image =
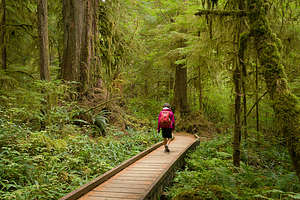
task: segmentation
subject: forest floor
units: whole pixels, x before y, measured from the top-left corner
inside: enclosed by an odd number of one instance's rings
[[[217,134],[223,132],[222,128],[218,128],[215,124],[209,121],[199,112],[193,112],[195,113],[191,113],[183,118],[179,118],[177,121],[176,129],[193,134],[197,134],[200,137],[201,141],[206,141],[212,138]]]

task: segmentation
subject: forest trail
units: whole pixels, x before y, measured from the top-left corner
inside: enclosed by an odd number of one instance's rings
[[[199,144],[199,140],[193,135],[181,132],[174,134],[174,139],[169,146],[170,152],[164,152],[164,146],[160,144],[160,146],[154,150],[116,174],[101,184],[95,187],[79,198],[73,198],[71,194],[76,194],[76,190],[60,200],[69,200],[73,199],[88,200],[114,200],[152,199],[158,199],[165,185],[172,180],[175,170],[179,167],[183,165],[185,154],[186,156],[187,151]],[[78,191],[80,191],[79,187]]]

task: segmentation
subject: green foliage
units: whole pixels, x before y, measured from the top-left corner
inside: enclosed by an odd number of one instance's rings
[[[135,97],[137,98],[131,98],[128,103],[128,109],[135,115],[140,118],[145,119],[155,120],[155,122],[156,122],[158,115],[158,114],[162,108],[162,106],[165,102],[156,101],[149,98],[141,98]]]
[[[233,109],[230,89],[227,87],[225,82],[218,86],[220,87],[212,86],[205,93],[205,97],[203,100],[203,112],[206,117],[211,121],[217,123],[229,123],[232,119],[232,112],[234,111],[230,111]],[[226,77],[223,78],[226,79]]]
[[[76,105],[75,107],[76,102],[72,102],[68,101],[75,98],[77,94],[73,92],[72,83],[66,84],[62,84],[61,81],[53,81],[49,82],[41,81],[35,81],[31,80],[24,84],[20,85],[15,88],[8,90],[4,88],[0,89],[0,97],[2,100],[0,104],[2,107],[2,112],[5,117],[11,121],[20,124],[26,124],[36,129],[43,128],[40,126],[52,126],[54,122],[59,123],[56,125],[61,126],[69,122],[72,120],[72,116],[77,112]]]
[[[21,200],[34,199],[56,199],[109,170],[155,143],[162,139],[154,130],[148,133],[131,131],[126,135],[121,132],[111,132],[105,138],[103,137],[92,139],[87,135],[74,132],[72,135],[63,136],[43,131],[35,132],[2,119],[0,127],[0,181],[0,199],[6,200],[13,199]]]
[[[229,136],[220,136],[210,141],[203,142],[197,147],[196,151],[190,154],[188,159],[186,159],[187,165],[185,170],[178,172],[174,180],[174,185],[168,190],[168,195],[171,199],[178,200],[184,200],[191,199],[195,200],[206,199],[250,199],[296,199],[299,195],[300,185],[296,175],[289,166],[291,163],[287,152],[283,150],[280,146],[273,146],[268,142],[263,142],[262,146],[256,149],[256,151],[251,153],[252,159],[257,159],[258,166],[248,165],[243,161],[240,168],[235,168],[231,160],[232,154],[231,142],[232,138]]]

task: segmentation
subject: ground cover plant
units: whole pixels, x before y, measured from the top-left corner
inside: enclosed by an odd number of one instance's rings
[[[63,136],[56,134],[51,134],[45,131],[34,131],[1,118],[0,126],[0,199],[6,200],[25,199],[57,199],[63,195],[75,189],[107,171],[159,141],[161,138],[155,131],[143,132],[128,130],[128,134],[118,131],[112,131],[108,133],[106,137],[92,137],[79,131],[69,135]]]
[[[300,198],[300,184],[295,173],[291,167],[291,162],[287,151],[278,145],[273,145],[265,141],[256,148],[252,148],[248,152],[244,152],[240,168],[233,167],[232,158],[232,148],[230,144],[232,140],[231,134],[223,136],[219,136],[212,140],[203,142],[197,147],[196,151],[190,154],[186,161],[187,164],[185,170],[179,171],[174,180],[174,185],[168,189],[168,198],[174,200],[185,200],[222,199],[226,200],[233,199],[245,200],[262,199],[287,199],[291,200]]]

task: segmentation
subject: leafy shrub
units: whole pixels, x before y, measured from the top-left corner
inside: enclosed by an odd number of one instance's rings
[[[31,131],[6,120],[1,120],[0,135],[0,199],[7,200],[15,199],[19,200],[36,199],[56,199],[73,190],[116,166],[125,160],[144,150],[161,139],[160,137],[154,130],[150,133],[129,131],[129,133],[125,134],[121,132],[109,132],[107,137],[90,138],[88,135],[81,133],[79,129],[71,135],[51,134],[46,131]]]
[[[168,197],[175,200],[226,199],[250,200],[255,199],[295,199],[299,198],[300,185],[296,175],[289,166],[291,165],[287,152],[280,147],[268,145],[268,142],[264,142],[263,148],[256,148],[257,152],[252,152],[259,160],[260,165],[255,166],[247,165],[241,161],[241,168],[234,167],[232,161],[232,150],[230,146],[231,140],[231,136],[221,136],[211,141],[203,142],[197,147],[196,151],[190,154],[188,159],[186,159],[187,165],[185,171],[179,171],[175,177],[174,184],[168,191]]]
[[[216,123],[221,122],[228,122],[232,119],[230,110],[234,108],[231,108],[232,100],[230,99],[231,93],[230,89],[224,86],[217,88],[213,86],[211,86],[205,94],[205,96],[203,99],[203,111],[205,116],[211,121]]]

